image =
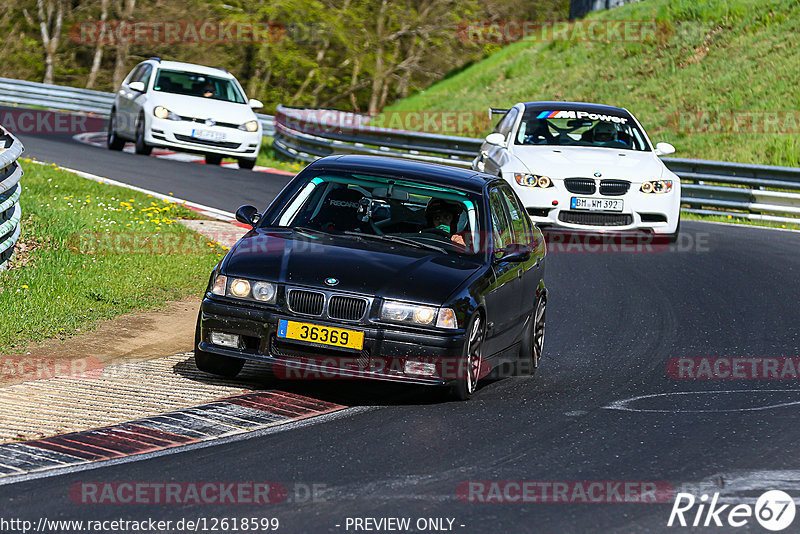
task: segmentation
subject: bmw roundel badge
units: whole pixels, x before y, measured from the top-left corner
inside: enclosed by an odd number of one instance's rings
[[[330,286],[336,286],[339,282],[338,278],[330,277],[325,279],[325,283]]]

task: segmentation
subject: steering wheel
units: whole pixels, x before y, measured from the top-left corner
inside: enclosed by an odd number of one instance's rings
[[[450,240],[451,235],[447,232],[438,228],[427,228],[423,229],[421,233],[426,234],[431,234],[445,239]]]

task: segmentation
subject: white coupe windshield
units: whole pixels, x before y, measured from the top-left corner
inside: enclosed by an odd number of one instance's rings
[[[587,146],[639,151],[649,151],[650,149],[641,131],[629,117],[606,115],[577,111],[536,111],[532,113],[526,111],[515,138],[515,144],[522,145]]]

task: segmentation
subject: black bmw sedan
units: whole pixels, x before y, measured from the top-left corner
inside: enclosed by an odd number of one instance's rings
[[[542,353],[547,295],[544,279],[545,242],[541,232],[530,221],[518,197],[503,179],[465,169],[399,159],[368,156],[332,156],[315,161],[298,174],[261,215],[254,206],[239,207],[237,219],[253,227],[227,254],[213,272],[201,306],[195,337],[195,360],[199,370],[233,378],[247,359],[267,363],[278,377],[305,379],[330,378],[362,378],[448,386],[456,399],[465,400],[476,390],[478,380],[500,365],[519,374],[534,374]]]

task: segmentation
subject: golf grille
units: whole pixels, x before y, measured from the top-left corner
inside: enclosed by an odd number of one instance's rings
[[[569,192],[577,194],[590,195],[595,193],[596,189],[596,185],[594,179],[584,178],[568,178],[564,180],[564,182],[566,188]]]
[[[591,226],[624,226],[632,224],[632,216],[627,214],[596,213],[575,211],[561,211],[558,217],[560,221],[567,223]]]
[[[288,297],[288,305],[292,312],[309,315],[321,315],[324,307],[325,297],[323,293],[311,291],[299,290],[290,290]]]

